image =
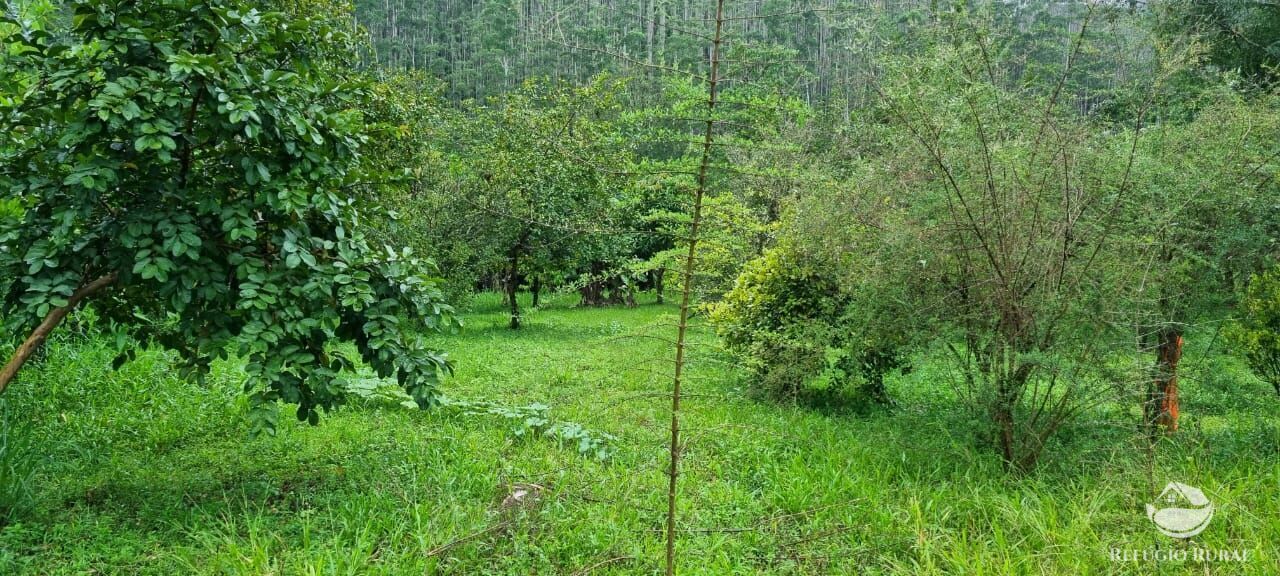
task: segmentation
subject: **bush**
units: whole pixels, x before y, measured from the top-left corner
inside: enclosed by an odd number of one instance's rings
[[[1264,273],[1252,276],[1239,307],[1240,317],[1227,328],[1225,335],[1232,347],[1245,358],[1256,375],[1268,382],[1280,393],[1280,265]]]
[[[743,360],[754,375],[753,389],[773,398],[825,404],[845,404],[853,402],[888,403],[883,377],[894,370],[907,367],[904,341],[884,330],[885,323],[864,321],[871,303],[862,302],[842,285],[835,266],[809,258],[785,248],[774,248],[747,264],[735,284],[722,301],[712,306],[711,318],[729,349]]]

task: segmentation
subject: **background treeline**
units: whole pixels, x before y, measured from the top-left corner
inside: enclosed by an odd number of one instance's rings
[[[530,78],[551,77],[580,84],[601,71],[652,78],[666,69],[693,71],[707,68],[713,3],[684,0],[644,0],[639,2],[550,0],[457,2],[452,0],[391,0],[356,2],[356,19],[372,35],[367,61],[392,70],[420,69],[445,82],[445,93],[450,99],[482,98],[507,92]],[[726,4],[725,36],[729,39],[726,63],[738,62],[746,74],[725,77],[730,82],[746,80],[783,91],[812,105],[823,103],[849,108],[874,100],[874,63],[885,54],[907,52],[920,47],[920,29],[942,14],[977,6],[1008,26],[1001,31],[1030,58],[1012,64],[1015,74],[1035,75],[1039,66],[1065,59],[1066,39],[1080,27],[1087,4],[1082,1],[965,3],[937,0],[823,0],[802,3],[780,0]],[[1145,8],[1145,2],[1113,2],[1116,10],[1107,23],[1093,22],[1108,40],[1096,44],[1097,53],[1085,56],[1101,61],[1122,53],[1132,57],[1141,35],[1126,18]],[[1128,81],[1135,72],[1126,67],[1150,64],[1140,53],[1124,67],[1100,70],[1086,82],[1078,77],[1080,98],[1094,101]],[[1188,4],[1197,19],[1219,18],[1224,29],[1238,34],[1238,23],[1249,23],[1248,13],[1223,19],[1213,2]],[[1259,29],[1256,36],[1264,37],[1268,29]]]

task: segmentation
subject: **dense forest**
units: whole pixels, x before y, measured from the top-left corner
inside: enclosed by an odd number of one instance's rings
[[[483,98],[503,93],[532,78],[553,77],[580,83],[603,71],[642,76],[705,68],[709,58],[708,36],[716,4],[683,0],[645,0],[638,3],[564,0],[513,2],[389,1],[356,3],[355,20],[368,31],[371,41],[363,60],[390,70],[422,70],[444,82],[449,99]],[[847,106],[864,105],[874,98],[875,64],[887,54],[918,50],[921,30],[957,4],[939,0],[868,1],[832,0],[804,3],[762,0],[725,5],[726,59],[751,65],[750,82],[765,84],[812,105],[838,103]],[[1208,60],[1251,76],[1264,73],[1275,52],[1274,7],[1264,2],[1217,0],[1210,2],[1183,2],[1161,15],[1154,26],[1165,32],[1193,29],[1214,43]],[[1062,63],[1070,34],[1078,32],[1089,3],[1081,1],[1034,2],[1007,0],[990,3],[987,16],[1003,26],[1001,41],[1037,65]],[[1147,2],[1116,0],[1102,3],[1114,12],[1093,22],[1092,56],[1102,67],[1087,84],[1078,73],[1072,80],[1102,96],[1129,81],[1130,67],[1151,66],[1146,34],[1154,31]]]
[[[636,0],[356,0],[6,0],[0,24],[0,424],[0,574],[1068,574],[1274,574],[1280,566],[1280,5],[1268,0]]]

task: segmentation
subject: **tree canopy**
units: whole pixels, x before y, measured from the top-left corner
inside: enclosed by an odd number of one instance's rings
[[[38,344],[70,308],[90,296],[98,312],[181,354],[192,375],[204,372],[212,359],[238,354],[248,359],[246,385],[257,405],[256,424],[271,427],[277,398],[298,405],[297,418],[315,422],[319,412],[343,401],[339,375],[356,365],[333,345],[341,339],[356,342],[361,357],[381,375],[395,378],[423,406],[432,406],[439,377],[450,368],[443,354],[427,347],[409,324],[448,329],[454,321],[427,263],[404,250],[371,244],[362,226],[369,204],[353,192],[361,180],[361,151],[368,138],[368,121],[360,110],[367,88],[343,68],[351,65],[352,42],[348,23],[319,4],[262,4],[232,0],[150,0],[136,3],[83,0],[71,3],[65,29],[52,30],[9,14],[8,55],[0,64],[10,96],[0,103],[0,130],[14,138],[0,150],[0,184],[5,208],[0,225],[0,276],[11,278],[1,312],[10,330],[31,334],[30,344]],[[16,371],[24,359],[21,349],[10,365]]]

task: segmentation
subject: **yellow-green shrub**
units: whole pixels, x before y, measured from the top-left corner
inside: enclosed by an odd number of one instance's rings
[[[724,299],[711,307],[711,318],[729,349],[743,360],[752,372],[754,389],[771,397],[826,403],[860,400],[887,401],[883,380],[886,373],[906,365],[903,342],[881,326],[863,322],[862,304],[841,283],[839,268],[784,248],[774,248],[747,264]]]

